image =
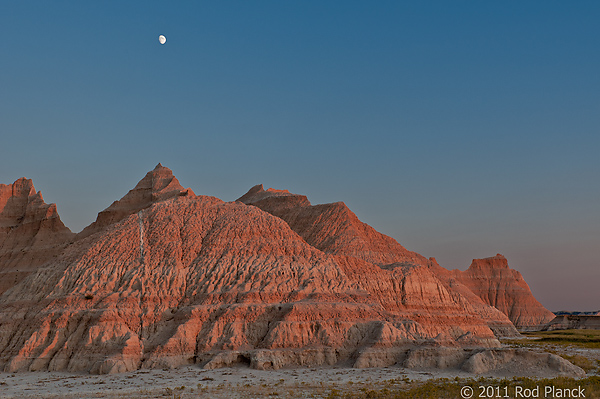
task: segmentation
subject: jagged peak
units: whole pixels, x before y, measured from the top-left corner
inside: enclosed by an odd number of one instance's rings
[[[13,183],[8,185],[0,184],[0,226],[9,227],[14,227],[33,222],[43,221],[49,219],[59,219],[51,228],[58,232],[68,231],[70,233],[69,229],[63,225],[58,214],[56,204],[46,204],[41,191],[36,191],[32,180],[22,176]]]
[[[28,197],[36,194],[35,188],[32,180],[25,177],[21,177],[11,184],[0,184],[0,198],[3,197],[7,198],[12,196],[13,197]]]
[[[21,177],[11,184],[6,185],[4,184],[0,184],[0,211],[2,214],[9,203],[11,201],[14,208],[14,201],[17,201],[24,206],[31,201],[41,201],[43,204],[43,198],[41,192],[36,192],[35,188],[31,179]]]
[[[146,175],[138,182],[136,186],[125,195],[120,201],[130,199],[135,196],[136,191],[140,193],[145,197],[149,196],[152,198],[142,198],[145,200],[149,200],[154,202],[169,198],[187,190],[182,186],[174,175],[171,169],[163,166],[160,162],[154,169],[146,173]]]
[[[86,236],[106,226],[117,222],[130,215],[150,206],[154,203],[162,201],[179,196],[195,196],[194,192],[189,188],[185,189],[173,174],[172,170],[158,163],[154,169],[150,171],[137,183],[135,187],[119,200],[114,202],[107,208],[98,214],[97,220],[89,226],[84,229],[81,234]]]
[[[237,200],[243,202],[244,202],[243,198],[252,196],[258,193],[265,192],[263,184],[258,184],[247,190],[249,191]]]

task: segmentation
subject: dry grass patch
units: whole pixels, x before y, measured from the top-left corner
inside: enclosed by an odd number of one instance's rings
[[[510,395],[501,397],[513,398],[516,386],[528,389],[532,389],[538,387],[553,386],[559,389],[576,389],[580,387],[584,389],[586,398],[600,398],[600,377],[595,376],[579,380],[571,378],[562,378],[538,380],[527,378],[501,379],[481,378],[477,380],[471,379],[464,380],[458,379],[451,380],[445,379],[437,379],[424,382],[414,382],[402,387],[387,387],[372,388],[366,387],[356,392],[340,392],[334,388],[326,398],[331,399],[335,398],[346,399],[398,399],[402,398],[421,399],[452,399],[461,398],[461,389],[466,386],[470,386],[474,390],[475,398],[482,387],[498,387],[503,391],[505,386]]]
[[[596,360],[592,359],[579,355],[575,355],[557,354],[567,360],[573,364],[581,368],[587,373],[594,371],[598,368],[598,363]]]

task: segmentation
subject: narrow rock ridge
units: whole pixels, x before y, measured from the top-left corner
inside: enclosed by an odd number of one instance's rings
[[[278,213],[276,216],[287,210],[298,207],[303,207],[312,206],[306,196],[294,194],[291,193],[287,190],[278,190],[271,188],[264,190],[262,183],[253,187],[245,194],[237,200],[249,205],[253,205],[270,213]]]
[[[144,228],[142,216],[142,211],[141,211],[137,213],[138,219],[139,232],[140,240],[140,263],[143,267],[144,263],[144,259],[145,257],[144,250]]]
[[[264,190],[264,186],[262,184],[258,184],[250,189],[249,191],[237,200],[238,201],[248,204],[254,203],[267,198],[286,197],[299,197],[306,198],[306,197],[290,193],[288,190],[279,190],[271,188]],[[306,205],[310,205],[309,201]]]

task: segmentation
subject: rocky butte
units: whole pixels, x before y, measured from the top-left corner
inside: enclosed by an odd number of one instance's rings
[[[484,259],[475,259],[466,271],[453,270],[453,275],[456,279],[465,285],[486,303],[500,310],[508,316],[516,327],[522,329],[538,329],[554,319],[555,315],[546,309],[534,298],[527,284],[519,272],[509,268],[507,259],[500,254]]]
[[[59,220],[55,205],[46,205],[29,180],[21,179],[9,186],[0,185],[0,271],[4,274],[0,308],[0,369],[7,371],[61,370],[74,372],[111,373],[194,364],[208,369],[242,363],[258,369],[275,369],[288,366],[344,365],[363,368],[398,364],[410,368],[457,368],[482,374],[517,368],[524,373],[535,363],[534,373],[580,375],[583,371],[557,356],[501,348],[499,336],[519,336],[516,327],[541,324],[549,314],[534,298],[519,273],[508,268],[505,258],[477,259],[467,272],[447,271],[432,258],[428,260],[362,222],[343,202],[313,206],[305,196],[256,186],[232,203],[184,189],[169,169],[159,164],[122,198],[100,213],[96,221],[75,236]]]

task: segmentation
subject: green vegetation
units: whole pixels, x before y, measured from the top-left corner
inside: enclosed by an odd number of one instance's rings
[[[597,361],[588,358],[580,355],[575,355],[557,354],[577,366],[582,368],[586,373],[588,373],[597,369],[598,365]]]
[[[600,330],[578,329],[572,330],[558,330],[550,331],[528,332],[522,334],[528,337],[537,338],[536,340],[527,341],[527,344],[536,342],[543,343],[551,343],[563,345],[572,345],[580,347],[600,349]]]

